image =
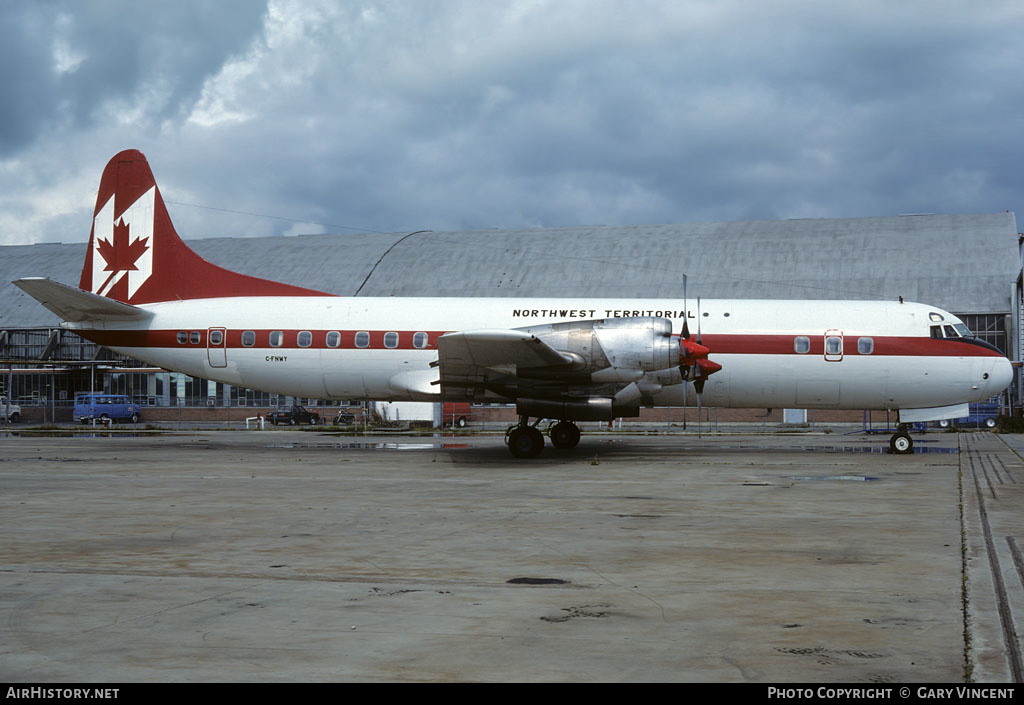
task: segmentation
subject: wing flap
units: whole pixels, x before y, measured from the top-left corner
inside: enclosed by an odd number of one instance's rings
[[[525,331],[501,329],[480,329],[446,334],[438,338],[438,349],[439,381],[446,396],[450,398],[459,397],[472,398],[480,394],[479,388],[497,379],[514,377],[519,367],[532,369],[573,364],[573,358],[552,348],[535,336]]]
[[[555,350],[535,336],[525,331],[498,329],[482,329],[442,335],[438,341],[442,369],[446,363],[485,367],[512,366],[521,367],[540,367],[571,364],[572,358]]]
[[[63,320],[73,322],[81,322],[111,320],[137,320],[152,317],[152,313],[143,309],[69,286],[45,277],[30,277],[16,280],[12,283],[21,289]]]

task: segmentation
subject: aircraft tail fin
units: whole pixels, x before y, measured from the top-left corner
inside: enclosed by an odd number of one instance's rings
[[[145,156],[137,150],[125,150],[113,157],[103,172],[97,197],[90,239],[79,287],[98,296],[130,304],[140,304],[176,300],[239,296],[326,296],[330,294],[240,274],[217,266],[200,257],[183,242],[175,231]]]
[[[38,301],[49,310],[65,321],[77,322],[111,320],[140,320],[153,316],[152,312],[102,296],[78,289],[47,278],[39,277],[18,279],[13,283]]]

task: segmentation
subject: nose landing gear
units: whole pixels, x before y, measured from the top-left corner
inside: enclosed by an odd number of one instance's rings
[[[896,433],[891,436],[890,441],[890,452],[894,454],[913,454],[913,440],[909,433],[909,424],[900,424]]]

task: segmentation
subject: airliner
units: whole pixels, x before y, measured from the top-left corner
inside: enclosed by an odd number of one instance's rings
[[[545,448],[543,421],[552,447],[573,448],[580,442],[579,422],[639,416],[641,407],[686,405],[695,399],[718,407],[883,410],[896,412],[899,424],[889,443],[893,453],[913,453],[909,423],[966,416],[968,404],[998,394],[1012,382],[1011,362],[993,346],[975,337],[957,316],[933,306],[902,301],[728,300],[598,299],[344,297],[229,271],[199,257],[177,235],[145,156],[129,149],[111,158],[101,178],[85,260],[78,288],[38,276],[13,282],[63,320],[62,326],[100,345],[164,369],[247,388],[320,399],[486,402],[516,404],[518,422],[505,434],[510,453],[519,458],[537,457]]]

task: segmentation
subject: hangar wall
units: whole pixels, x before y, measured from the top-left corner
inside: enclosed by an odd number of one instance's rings
[[[219,265],[248,274],[348,296],[640,297],[681,298],[684,273],[690,297],[796,299],[898,299],[928,302],[960,315],[981,336],[1020,360],[1024,314],[1021,248],[1014,213],[967,215],[919,215],[840,219],[814,219],[635,226],[593,226],[544,229],[325,235],[187,240],[201,256]],[[57,327],[57,318],[9,282],[22,276],[47,276],[66,283],[77,283],[84,255],[85,243],[0,247],[0,358],[14,363],[3,384],[29,404],[42,399],[67,403],[94,381],[88,369],[119,367],[100,375],[105,390],[128,393],[154,405],[184,403],[189,406],[273,404],[277,399],[254,390],[238,390],[170,373],[142,369],[139,361],[123,360]],[[28,369],[61,361],[59,374]]]

